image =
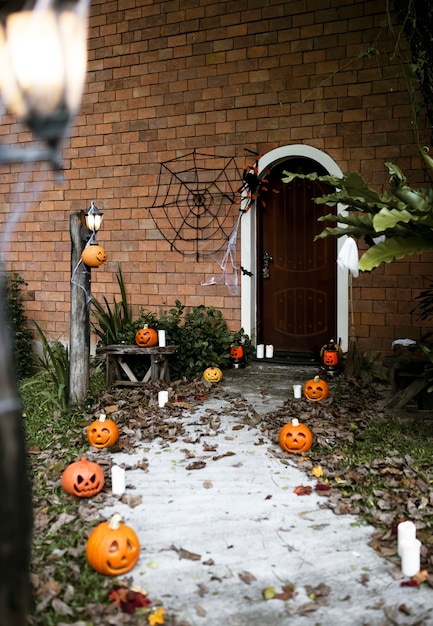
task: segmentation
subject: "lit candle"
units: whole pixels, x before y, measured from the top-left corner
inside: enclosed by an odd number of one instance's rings
[[[256,354],[258,359],[260,359],[264,358],[265,351],[265,347],[264,344],[258,344],[257,347],[257,352]]]
[[[410,542],[416,538],[416,527],[414,523],[410,521],[406,521],[399,523],[397,529],[398,554],[401,558],[402,554],[402,550],[401,547],[404,542]]]
[[[403,542],[401,545],[401,565],[402,573],[406,576],[411,577],[416,575],[420,570],[420,556],[421,542],[416,539],[411,539],[413,540]]]
[[[158,330],[158,342],[160,347],[166,347],[166,341],[165,330]]]
[[[112,484],[112,493],[116,495],[122,495],[125,490],[125,470],[119,466],[115,465],[111,468]]]
[[[266,345],[266,358],[273,358],[273,349],[274,351],[273,345]]]
[[[162,390],[158,392],[158,404],[160,408],[164,407],[165,405],[168,401],[168,391],[164,390]]]

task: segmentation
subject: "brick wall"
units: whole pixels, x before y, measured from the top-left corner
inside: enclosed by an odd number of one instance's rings
[[[224,285],[201,286],[219,270],[210,257],[200,261],[171,249],[147,210],[156,194],[159,163],[194,150],[235,158],[239,168],[252,161],[245,148],[261,154],[285,144],[306,143],[327,152],[344,171],[358,170],[379,188],[386,183],[387,171],[383,161],[390,160],[401,166],[411,184],[423,183],[406,85],[400,64],[405,55],[395,55],[384,3],[347,0],[230,0],[92,0],[90,27],[88,78],[81,111],[64,147],[65,181],[58,185],[46,165],[5,167],[0,183],[0,219],[4,222],[11,207],[25,206],[26,212],[11,238],[7,264],[29,283],[28,316],[38,321],[52,338],[68,340],[70,256],[69,213],[86,208],[92,198],[105,215],[99,239],[110,255],[107,264],[92,272],[92,294],[112,299],[118,292],[115,274],[120,263],[135,312],[140,308],[155,310],[178,299],[188,306],[203,304],[221,308],[233,329],[240,326],[240,297],[231,295]],[[419,335],[423,328],[412,312],[414,298],[432,272],[431,255],[384,266],[354,281],[354,327],[362,349],[388,351],[393,338]],[[0,132],[13,143],[28,140],[29,134],[8,115]],[[238,206],[232,206],[225,227],[229,232],[238,217]],[[420,128],[421,143],[428,142],[422,120]]]

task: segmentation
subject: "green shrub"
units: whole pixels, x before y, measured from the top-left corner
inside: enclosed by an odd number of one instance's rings
[[[7,273],[3,275],[5,292],[5,299],[6,313],[12,336],[15,359],[15,366],[18,379],[23,379],[30,371],[33,364],[33,357],[31,349],[33,335],[28,325],[28,321],[24,311],[22,288],[28,284],[15,272],[13,273]]]
[[[164,311],[158,316],[148,311],[140,310],[138,318],[133,320],[122,275],[120,269],[117,278],[121,291],[121,301],[110,306],[105,297],[103,305],[93,298],[93,313],[96,320],[94,327],[102,345],[121,344],[133,345],[135,341],[135,333],[146,324],[156,330],[165,330],[167,344],[179,346],[176,354],[170,357],[170,372],[173,379],[184,378],[188,379],[201,378],[203,371],[210,366],[224,368],[229,365],[229,350],[231,343],[243,343],[247,360],[251,358],[254,351],[251,341],[241,328],[238,332],[230,331],[220,311],[213,307],[197,306],[185,313],[185,306],[177,299],[173,308]],[[130,359],[130,365],[135,374],[140,377],[143,373],[143,359]]]

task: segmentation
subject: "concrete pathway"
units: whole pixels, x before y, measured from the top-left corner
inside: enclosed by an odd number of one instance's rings
[[[400,587],[401,573],[388,561],[378,556],[368,544],[373,528],[361,525],[353,516],[338,516],[322,505],[324,501],[314,490],[310,496],[298,496],[293,492],[297,485],[313,485],[317,482],[300,470],[295,460],[283,465],[278,457],[279,447],[268,441],[256,427],[254,416],[277,410],[291,394],[293,383],[302,383],[316,371],[308,367],[293,369],[255,365],[226,373],[220,391],[193,411],[185,411],[184,419],[187,435],[170,444],[158,440],[140,447],[134,454],[112,453],[113,463],[126,467],[126,491],[123,497],[109,496],[102,514],[105,519],[117,511],[135,531],[141,542],[141,556],[137,565],[128,575],[136,585],[147,590],[150,598],[161,600],[168,613],[174,613],[182,626],[299,626],[307,625],[340,626],[433,625],[433,590],[427,587],[420,588]],[[284,597],[264,600],[263,593],[268,587]],[[161,409],[161,419],[170,419],[168,409]]]

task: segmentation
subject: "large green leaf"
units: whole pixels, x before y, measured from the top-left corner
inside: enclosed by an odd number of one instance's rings
[[[395,260],[401,259],[408,255],[419,254],[425,251],[433,249],[433,241],[432,237],[413,236],[408,238],[396,237],[388,239],[369,248],[362,256],[359,262],[359,271],[371,271],[382,263],[389,263]]]
[[[374,216],[373,221],[374,228],[377,232],[395,228],[399,224],[410,224],[410,223],[423,225],[432,228],[433,226],[433,215],[419,214],[412,212],[407,209],[401,210],[395,209],[389,210],[384,207],[378,214]]]

